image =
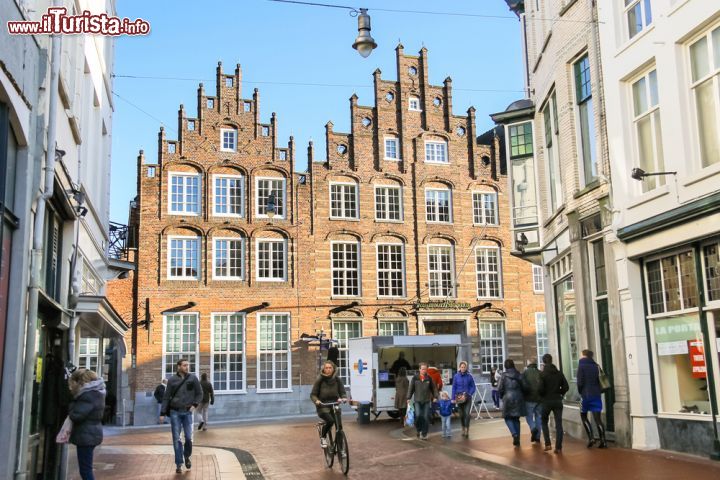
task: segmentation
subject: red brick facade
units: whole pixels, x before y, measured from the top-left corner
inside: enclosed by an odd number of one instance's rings
[[[308,148],[308,172],[294,173],[296,150],[292,137],[285,148],[278,145],[275,112],[267,125],[260,122],[260,98],[257,89],[250,100],[241,98],[241,73],[239,65],[232,76],[217,68],[217,91],[211,96],[199,85],[197,118],[188,118],[182,105],[179,111],[178,140],[169,140],[160,129],[158,163],[147,163],[142,154],[138,159],[139,213],[135,310],[139,322],[149,318],[149,330],[134,325],[135,387],[137,393],[151,391],[162,377],[164,323],[167,314],[195,314],[198,337],[183,337],[197,344],[200,371],[210,372],[212,313],[244,312],[244,393],[254,394],[259,382],[258,342],[260,314],[289,313],[291,388],[312,383],[317,372],[317,351],[299,338],[303,333],[314,334],[321,330],[335,338],[350,330],[363,336],[378,335],[380,321],[404,321],[408,334],[456,332],[466,334],[472,346],[472,364],[480,364],[479,321],[497,321],[504,327],[505,356],[518,360],[536,355],[535,312],[545,311],[542,293],[534,294],[531,265],[510,255],[508,187],[497,146],[477,145],[474,107],[462,116],[452,115],[452,81],[448,77],[442,86],[429,85],[427,51],[423,48],[418,56],[405,55],[402,46],[397,46],[397,81],[382,80],[380,70],[374,72],[374,106],[359,106],[357,96],[350,97],[351,133],[336,133],[328,122],[326,161],[315,163],[312,142]],[[381,296],[378,283],[377,250],[384,243],[403,245],[404,291],[394,297]],[[331,252],[335,242],[348,242],[359,257],[358,292],[333,292]],[[429,245],[449,246],[453,254],[454,293],[448,298],[430,298]],[[214,274],[216,238],[243,238],[243,280],[217,280]],[[496,247],[502,272],[499,298],[478,298],[477,247]],[[286,252],[285,281],[258,281],[258,239],[279,239]],[[234,175],[241,179],[242,216],[216,215],[217,175]],[[256,198],[259,178],[285,179],[285,199],[276,199],[285,211],[270,218],[259,214]],[[426,189],[450,190],[452,222],[436,223],[426,221]],[[375,217],[378,185],[400,188],[401,218],[384,220]],[[474,225],[473,192],[495,193],[497,225]],[[171,174],[185,173],[199,179],[197,197],[190,194],[171,196]],[[171,254],[192,265],[192,252],[198,252],[197,268],[182,270],[198,276],[193,280],[169,279]],[[331,183],[342,183],[345,212],[356,208],[357,218],[336,218],[331,209]],[[199,213],[178,215],[170,212],[179,198],[199,205]],[[237,131],[235,151],[223,151],[221,128]],[[397,138],[397,160],[386,160],[385,138]],[[434,153],[447,164],[426,162],[426,148],[445,149]],[[183,248],[169,252],[173,236]],[[186,245],[182,237],[198,239]],[[444,306],[428,302],[449,300]],[[175,175],[175,182],[185,182],[184,177]],[[285,391],[283,385],[270,391]]]

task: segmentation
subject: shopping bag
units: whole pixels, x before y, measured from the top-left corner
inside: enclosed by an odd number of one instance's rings
[[[407,411],[405,419],[405,425],[409,427],[413,426],[414,425],[415,415],[414,406],[410,405]]]
[[[72,430],[73,424],[69,417],[66,418],[61,428],[56,437],[56,442],[60,444],[68,443]]]
[[[600,366],[598,364],[599,374],[599,382],[602,392],[605,392],[611,389],[611,384],[608,376]]]

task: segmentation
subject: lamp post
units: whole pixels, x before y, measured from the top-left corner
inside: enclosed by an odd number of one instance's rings
[[[363,58],[367,58],[377,46],[376,43],[370,34],[371,28],[371,24],[370,17],[367,13],[367,9],[363,8],[360,8],[358,18],[358,34],[352,46]]]

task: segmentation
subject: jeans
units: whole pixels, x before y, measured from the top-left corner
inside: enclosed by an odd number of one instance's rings
[[[505,417],[504,419],[507,426],[513,436],[520,436],[520,421],[519,417]]]
[[[183,456],[186,460],[191,456],[192,452],[193,418],[193,413],[188,411],[182,412],[175,410],[171,410],[170,414],[172,437],[175,456],[175,464],[178,466],[183,464]],[[185,442],[184,446],[180,439],[181,429],[184,433]]]
[[[333,407],[322,407],[317,410],[318,417],[323,420],[324,424],[321,431],[321,436],[325,437],[335,423],[336,416],[339,423],[341,420],[341,410],[336,410],[334,418],[331,409]],[[341,428],[339,424],[337,428]]]
[[[552,413],[554,417],[556,436],[555,447],[558,451],[562,449],[562,443],[564,434],[563,430],[562,419],[563,405],[561,404],[551,406],[544,406],[542,412],[542,428],[545,445],[547,446],[551,445],[550,435],[548,422],[550,413]]]
[[[443,437],[450,437],[451,435],[451,417],[450,415],[448,416],[443,416],[441,417],[442,423],[442,433]]]
[[[470,424],[470,412],[472,405],[471,397],[469,395],[466,401],[457,405],[462,427],[465,428],[469,428]]]
[[[531,431],[531,433],[540,432],[542,424],[541,425],[542,405],[539,403],[526,401],[526,409],[527,411],[526,420]]]
[[[500,398],[498,390],[495,388],[493,388],[492,393],[492,398],[495,408],[499,408],[500,406]]]
[[[201,422],[204,423],[204,426],[207,426],[208,420],[208,415],[209,403],[200,403],[198,406],[197,412]]]
[[[95,446],[77,446],[76,449],[80,476],[82,480],[94,480],[95,478],[93,472],[93,457]]]
[[[417,432],[422,435],[426,436],[428,432],[429,422],[430,418],[430,414],[431,402],[414,402],[415,416],[415,424]]]

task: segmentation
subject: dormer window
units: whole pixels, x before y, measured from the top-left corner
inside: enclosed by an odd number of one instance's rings
[[[190,119],[187,123],[187,130],[190,131],[194,131],[195,129],[195,121],[191,120]]]
[[[226,77],[225,80],[225,86],[228,87],[233,87],[234,82],[232,81],[234,80],[233,77]]]
[[[420,102],[420,101],[419,97],[413,96],[412,95],[409,99],[409,110],[412,111],[421,111]]]
[[[168,143],[167,148],[167,152],[170,153],[175,153],[176,151],[176,144],[174,143]]]
[[[210,98],[206,99],[206,104],[207,108],[211,109],[214,108],[214,99]]]
[[[247,101],[243,103],[243,106],[244,112],[251,112],[251,106],[252,106],[251,102]]]
[[[261,130],[261,135],[265,137],[270,136],[270,128],[267,126],[263,126]]]
[[[221,129],[221,150],[224,151],[235,152],[237,145],[237,131],[234,129]]]

